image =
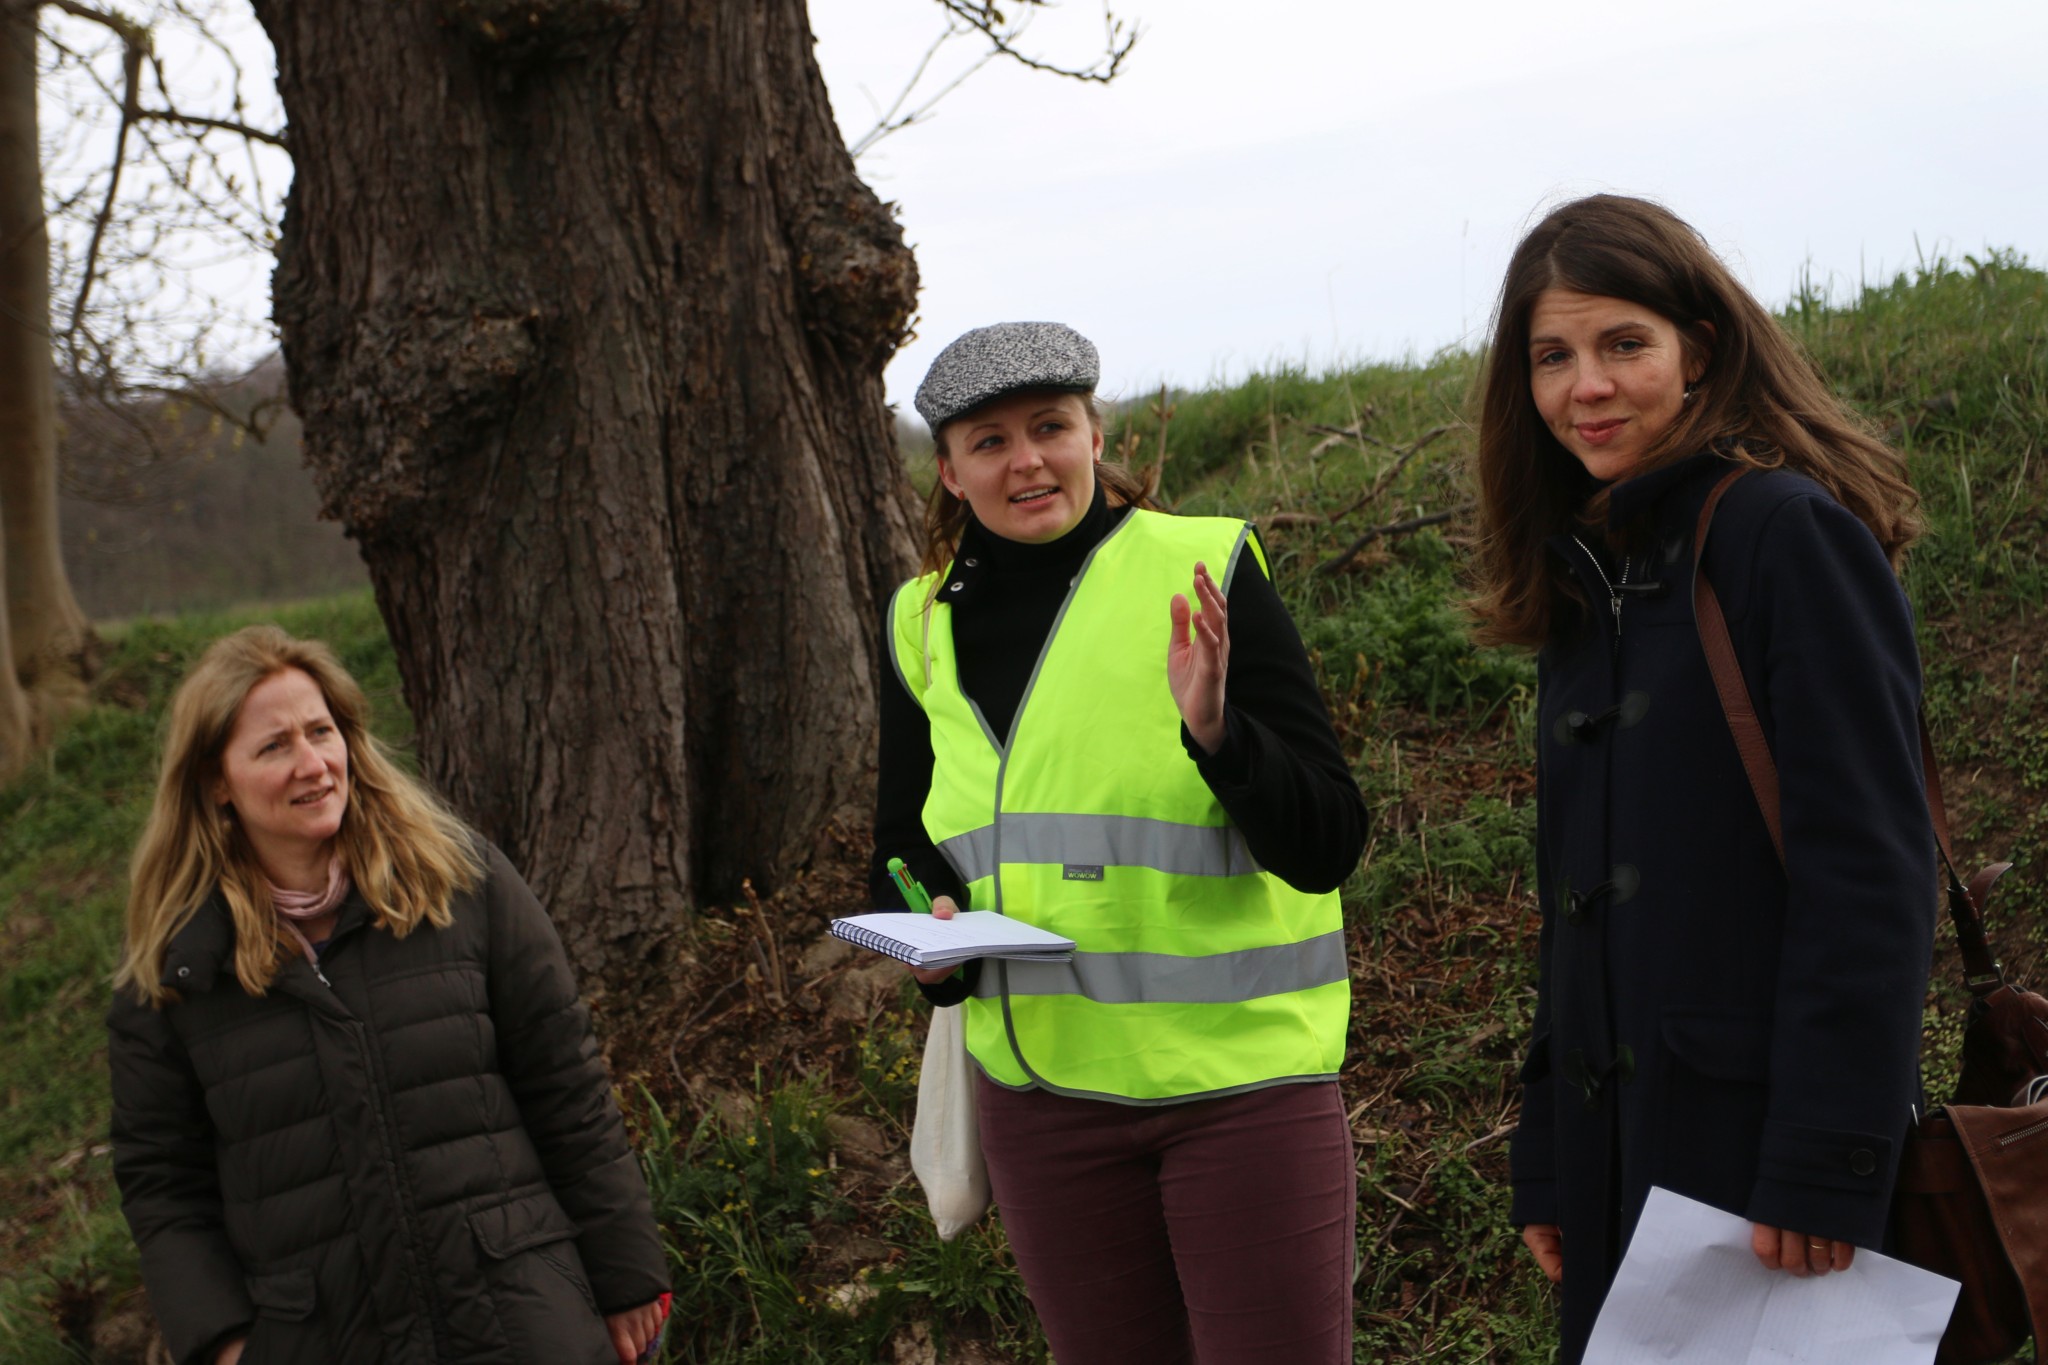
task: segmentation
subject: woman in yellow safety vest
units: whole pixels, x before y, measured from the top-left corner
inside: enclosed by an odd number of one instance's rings
[[[969,331],[939,354],[915,400],[935,436],[939,477],[927,509],[923,571],[895,593],[886,622],[873,892],[881,905],[901,904],[884,868],[901,856],[946,917],[962,907],[998,910],[1075,940],[1071,963],[975,962],[956,972],[918,974],[934,1005],[963,1007],[983,1148],[996,1205],[1056,1357],[1062,1362],[1350,1362],[1355,1162],[1338,1086],[1350,1005],[1338,887],[1360,857],[1368,817],[1252,528],[1238,519],[1174,517],[1149,508],[1129,472],[1103,463],[1096,348],[1062,324],[1008,323]]]

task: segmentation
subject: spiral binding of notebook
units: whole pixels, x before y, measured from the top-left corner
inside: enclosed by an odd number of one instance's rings
[[[881,953],[914,966],[924,965],[917,949],[885,935],[878,934],[843,919],[834,921],[831,928],[834,935],[859,947]]]

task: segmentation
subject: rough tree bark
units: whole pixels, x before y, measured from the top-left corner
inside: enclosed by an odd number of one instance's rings
[[[307,456],[327,508],[360,544],[398,654],[428,776],[536,881],[582,971],[617,979],[693,902],[734,895],[743,876],[770,888],[810,857],[823,824],[869,800],[878,614],[911,560],[913,515],[896,463],[880,377],[915,304],[916,268],[890,213],[858,179],[833,123],[801,0],[414,0],[380,7],[377,22],[330,0],[254,0],[275,47],[296,165],[273,297]]]
[[[82,701],[93,664],[96,640],[65,576],[58,533],[54,366],[50,333],[50,252],[44,221],[36,95],[37,10],[35,0],[0,0],[0,543],[0,580],[7,618],[0,637],[0,699],[0,776],[26,751],[33,714],[49,715]]]

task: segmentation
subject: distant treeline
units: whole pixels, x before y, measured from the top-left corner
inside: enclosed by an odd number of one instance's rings
[[[213,609],[240,603],[293,600],[363,586],[369,580],[355,548],[336,524],[318,519],[319,500],[300,458],[300,423],[289,411],[279,414],[260,440],[200,403],[158,399],[113,410],[96,405],[75,406],[64,414],[60,524],[67,572],[84,609],[96,619]],[[276,361],[211,396],[231,413],[244,416],[283,387]]]
[[[319,499],[300,457],[300,421],[283,411],[259,441],[198,403],[163,400],[121,408],[77,407],[67,412],[63,430],[60,523],[67,572],[84,609],[97,620],[209,610],[240,604],[299,600],[366,586],[369,579],[355,548],[336,523],[319,519]],[[274,360],[211,397],[241,416],[283,389],[282,373]],[[920,492],[929,487],[932,443],[922,423],[899,417],[895,435]]]

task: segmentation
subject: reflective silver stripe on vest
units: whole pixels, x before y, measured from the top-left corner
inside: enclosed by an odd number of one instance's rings
[[[1345,979],[1349,971],[1342,929],[1297,942],[1194,957],[1152,953],[1077,953],[1068,963],[1042,963],[1013,960],[1005,962],[1010,995],[1081,995],[1102,1004],[1163,1003],[1222,1004],[1302,991]],[[997,972],[981,971],[975,994],[989,999],[1000,995]]]
[[[1148,868],[1175,875],[1228,877],[1254,874],[1262,871],[1234,826],[1198,826],[1136,817],[1039,813],[1006,813],[1000,816],[1003,861],[1011,863],[1066,864]],[[945,840],[937,846],[965,883],[996,873],[996,825],[988,825]]]

